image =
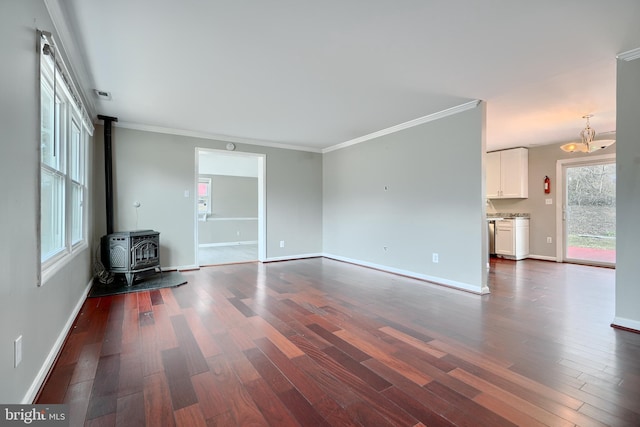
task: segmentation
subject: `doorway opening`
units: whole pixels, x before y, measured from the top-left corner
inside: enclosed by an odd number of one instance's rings
[[[196,148],[196,174],[195,178],[196,198],[195,251],[197,266],[204,266],[257,261],[264,261],[266,257],[265,220],[265,155],[201,148]]]
[[[561,236],[562,248],[562,260],[566,262],[614,267],[616,262],[616,172],[615,155],[611,156],[598,156],[593,158],[564,160],[559,161],[559,166],[563,183],[562,188]]]

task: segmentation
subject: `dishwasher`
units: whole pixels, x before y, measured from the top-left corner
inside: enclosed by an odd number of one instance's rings
[[[494,220],[489,220],[488,223],[488,229],[489,251],[489,256],[494,255],[496,255],[495,248],[495,227],[496,221]]]
[[[489,250],[488,252],[489,256],[496,255],[495,244],[496,231],[495,233],[496,226],[496,222],[505,219],[502,217],[491,217],[487,218],[488,228],[488,234]]]

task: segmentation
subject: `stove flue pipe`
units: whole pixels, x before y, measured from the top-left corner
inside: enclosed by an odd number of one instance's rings
[[[104,121],[104,151],[105,173],[105,185],[107,234],[108,235],[114,232],[113,220],[114,222],[113,197],[112,159],[112,122],[117,122],[118,118],[102,115],[98,115],[97,118]]]

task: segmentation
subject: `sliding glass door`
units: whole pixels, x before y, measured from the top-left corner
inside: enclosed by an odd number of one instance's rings
[[[616,165],[614,160],[573,164],[566,164],[563,168],[565,186],[564,209],[564,261],[599,265],[616,265]]]

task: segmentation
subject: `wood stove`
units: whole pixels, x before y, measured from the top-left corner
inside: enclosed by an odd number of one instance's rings
[[[137,274],[160,270],[159,241],[159,232],[151,230],[138,230],[136,231],[116,232],[103,236],[101,240],[102,252],[102,262],[106,269],[113,273],[123,273],[126,278],[128,287],[132,285]]]
[[[114,232],[113,192],[112,171],[112,123],[119,120],[115,117],[98,115],[98,119],[104,120],[104,128],[105,192],[106,222],[107,234],[101,238],[101,258],[104,268],[111,273],[121,273],[125,275],[128,287],[133,284],[135,276],[147,272],[154,272],[158,270],[161,274],[159,251],[159,232],[152,230],[143,230],[119,232]]]

